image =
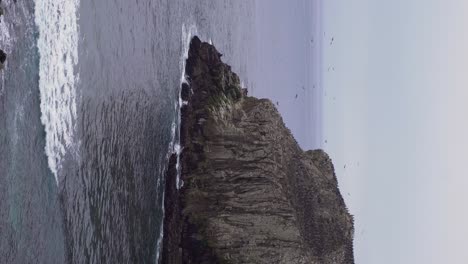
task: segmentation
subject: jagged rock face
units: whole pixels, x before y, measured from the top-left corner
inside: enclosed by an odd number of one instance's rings
[[[167,176],[166,211],[162,263],[168,263],[337,263],[354,263],[352,245],[353,221],[339,192],[333,166],[327,154],[320,150],[302,152],[271,101],[247,96],[241,89],[238,76],[220,60],[221,56],[211,44],[201,42],[196,36],[191,43],[186,70],[191,84],[183,87],[182,97],[189,102],[182,110],[181,140],[184,149],[181,156],[183,186],[178,192],[175,188],[175,169],[169,169]]]

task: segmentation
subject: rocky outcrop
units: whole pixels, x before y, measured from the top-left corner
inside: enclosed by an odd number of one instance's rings
[[[176,156],[171,157],[166,183],[164,233],[162,263],[314,263],[326,264],[354,263],[352,242],[353,236],[353,217],[348,213],[343,199],[339,192],[332,162],[323,150],[302,151],[271,101],[247,96],[246,91],[241,88],[238,76],[232,72],[230,67],[221,61],[221,54],[212,46],[194,37],[191,42],[186,70],[190,84],[182,87],[182,97],[187,103],[182,110],[181,142],[183,147],[181,162],[183,186],[177,191],[176,184]]]
[[[0,48],[0,70],[3,69],[4,62],[6,61],[6,53],[2,50]]]

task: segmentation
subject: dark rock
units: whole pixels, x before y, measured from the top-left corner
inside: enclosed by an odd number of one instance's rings
[[[5,62],[6,58],[7,57],[5,52],[4,51],[0,49],[0,63],[4,64],[3,63]]]
[[[190,92],[190,88],[188,84],[187,83],[183,83],[181,87],[181,96],[182,100],[187,101],[189,97]]]
[[[170,158],[165,180],[165,198],[164,202],[165,210],[165,215],[163,229],[164,234],[163,245],[164,251],[161,257],[162,263],[181,263],[181,257],[179,253],[179,243],[181,235],[179,228],[181,225],[180,220],[179,201],[177,193],[176,180],[177,174],[176,165],[177,157],[174,153]]]
[[[182,112],[181,140],[183,148],[181,158],[183,187],[178,191],[175,186],[175,158],[172,156],[166,178],[164,237],[161,263],[276,263],[349,264],[354,263],[353,252],[353,221],[339,192],[332,162],[326,153],[321,150],[303,152],[285,125],[280,115],[271,101],[247,96],[241,89],[238,76],[220,60],[220,54],[214,47],[194,37],[191,42],[186,68],[192,93],[182,93],[188,102]]]
[[[4,51],[0,49],[0,69],[1,71],[4,67],[4,63],[6,60],[6,53]]]
[[[248,96],[248,89],[246,88],[242,88],[241,92],[242,90],[242,94],[244,97]]]

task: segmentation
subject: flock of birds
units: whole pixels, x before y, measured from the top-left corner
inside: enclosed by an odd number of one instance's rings
[[[334,66],[330,66],[327,68],[327,72],[334,71],[335,71],[335,67]],[[329,42],[329,45],[332,46],[335,40],[333,36],[332,36]],[[294,99],[297,100],[299,96],[298,92],[297,94],[296,92]],[[313,37],[310,41],[313,46],[314,43],[314,39]],[[279,101],[276,101],[276,105],[278,106],[280,105]],[[336,96],[332,97],[332,100],[336,100]],[[303,90],[305,91],[305,87],[303,84],[302,89]],[[315,83],[312,88],[315,89],[316,87]],[[324,96],[327,97],[327,93],[325,91]],[[324,32],[324,37],[326,34],[326,32]],[[325,143],[327,143],[327,140],[325,140]]]
[[[335,71],[335,67],[334,66],[330,66],[327,68],[327,72],[333,72]],[[331,37],[329,44],[331,46],[333,45],[335,40],[334,37]],[[299,94],[297,93],[295,93],[294,99],[297,100],[299,96]],[[343,170],[346,170],[347,166],[347,164],[344,164],[343,166]],[[306,89],[304,85],[301,86],[302,90],[305,91]],[[336,101],[336,96],[333,96],[331,100]],[[323,143],[328,144],[328,140],[326,138]],[[358,161],[355,165],[358,167],[360,166],[359,162]],[[314,43],[314,39],[312,37],[311,41],[312,45]],[[347,192],[347,196],[351,196],[351,192]],[[276,105],[279,106],[279,101],[276,101]],[[324,96],[327,97],[327,94],[325,90]],[[315,83],[312,88],[315,89],[316,87]],[[361,234],[362,236],[362,233],[365,231],[362,231]],[[325,37],[325,33],[324,31],[324,35]]]

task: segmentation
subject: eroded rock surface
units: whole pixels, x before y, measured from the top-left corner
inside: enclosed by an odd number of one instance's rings
[[[181,139],[183,148],[181,159],[183,187],[178,191],[176,187],[176,158],[172,156],[166,180],[165,215],[162,263],[316,263],[325,264],[354,263],[352,242],[353,236],[353,221],[339,192],[332,162],[324,151],[318,150],[304,152],[298,145],[272,102],[268,100],[251,97],[241,88],[238,76],[232,72],[230,67],[221,61],[221,54],[212,46],[194,37],[191,42],[186,70],[191,85],[183,85],[182,97],[189,103],[182,109]]]

